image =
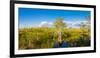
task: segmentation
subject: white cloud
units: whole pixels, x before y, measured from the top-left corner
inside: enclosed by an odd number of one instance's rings
[[[82,22],[86,24],[87,24],[87,21],[64,21],[69,29],[69,27],[74,28],[79,28]],[[52,27],[53,25],[53,23],[51,22],[43,21],[37,26],[40,27]]]
[[[42,27],[52,27],[53,22],[52,24],[52,22],[43,21],[37,26]]]
[[[69,29],[70,27],[73,28],[79,28],[82,22],[85,24],[87,24],[87,21],[64,21]],[[28,25],[24,24],[24,27],[53,27],[53,22],[42,21],[42,22],[39,23],[41,24],[37,24],[33,25],[33,24],[30,25],[26,24]],[[23,25],[20,25],[21,29]]]
[[[66,23],[67,27],[75,28],[79,28],[82,22],[85,24],[87,24],[87,21],[63,21]]]

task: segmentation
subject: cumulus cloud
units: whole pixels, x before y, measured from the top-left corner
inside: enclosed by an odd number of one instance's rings
[[[64,21],[65,24],[66,22],[67,27],[70,28],[79,28],[81,25],[81,23],[87,24],[87,21]],[[53,22],[42,21],[38,26],[39,27],[53,27]]]
[[[87,21],[63,21],[66,23],[67,27],[75,28],[79,28],[81,25],[81,23],[87,24]]]
[[[39,27],[51,27],[53,23],[52,22],[42,21],[39,25]]]

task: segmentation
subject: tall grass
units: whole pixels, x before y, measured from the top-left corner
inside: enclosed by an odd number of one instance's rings
[[[53,28],[41,27],[42,28],[38,27],[36,28],[25,28],[19,29],[19,49],[34,49],[49,48],[53,48],[54,44],[59,40],[57,40],[58,38],[57,30],[58,32],[57,28]],[[81,47],[90,46],[90,39],[91,41],[90,35],[90,31],[86,28],[81,29],[79,28],[63,28],[62,33],[62,40],[67,42],[68,43],[68,47]]]

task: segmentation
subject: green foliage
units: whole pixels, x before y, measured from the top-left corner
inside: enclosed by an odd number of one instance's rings
[[[64,19],[60,17],[58,17],[54,23],[54,26],[57,28],[61,28],[66,27],[66,25],[63,21]]]
[[[33,49],[48,48],[53,48],[55,42],[57,42],[58,34],[56,33],[57,29],[55,28],[44,28],[40,27],[42,28],[28,28],[20,29],[19,32],[19,49]],[[89,29],[85,29],[73,28],[68,29],[70,28],[64,28],[62,31],[62,39],[67,42],[69,43],[69,47],[77,47],[86,46],[90,46],[90,31],[87,30]]]

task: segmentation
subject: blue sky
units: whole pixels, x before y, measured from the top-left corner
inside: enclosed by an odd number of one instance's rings
[[[49,22],[53,23],[57,17],[61,17],[64,18],[64,21],[76,22],[77,21],[86,21],[86,17],[89,16],[90,16],[90,11],[84,11],[80,10],[82,11],[76,10],[61,10],[47,9],[43,9],[29,8],[19,8],[19,26],[20,28],[29,26],[30,27],[36,27],[40,24],[44,22],[45,23],[49,23],[47,22],[51,23]]]

